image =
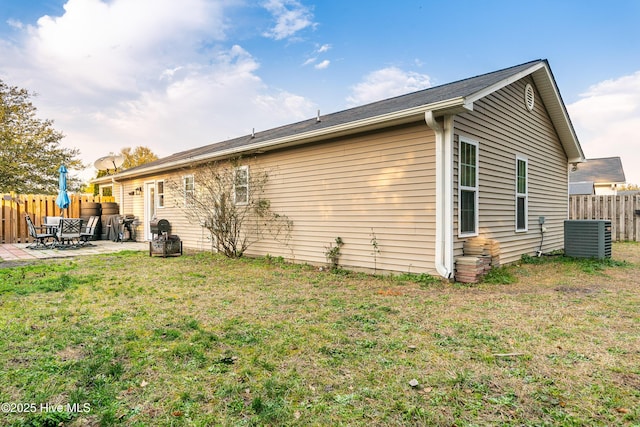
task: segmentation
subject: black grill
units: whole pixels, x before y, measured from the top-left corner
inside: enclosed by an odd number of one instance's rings
[[[161,235],[166,234],[170,234],[171,230],[171,226],[168,220],[164,219],[155,219],[150,221],[150,232],[154,235],[154,239]]]

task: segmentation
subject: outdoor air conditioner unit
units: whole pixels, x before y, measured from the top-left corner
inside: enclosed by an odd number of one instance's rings
[[[612,245],[611,234],[611,221],[607,220],[565,220],[564,227],[565,256],[581,258],[596,258],[598,259],[611,258],[611,249]]]

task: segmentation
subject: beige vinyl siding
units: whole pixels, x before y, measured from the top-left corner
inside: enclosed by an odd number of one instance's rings
[[[351,268],[372,270],[374,266],[372,230],[375,234],[380,252],[377,256],[376,268],[380,271],[425,272],[434,273],[435,209],[435,138],[424,122],[335,140],[255,155],[240,163],[249,165],[249,174],[262,170],[269,172],[269,180],[264,197],[270,200],[272,211],[288,216],[293,222],[292,238],[287,247],[275,241],[266,239],[251,246],[246,255],[267,255],[280,256],[300,262],[326,265],[325,248],[339,236],[344,240],[340,265]],[[165,180],[165,207],[158,210],[158,217],[168,219],[172,225],[172,233],[180,236],[186,249],[207,250],[212,246],[207,231],[197,224],[190,224],[180,207],[180,196],[171,192],[167,183],[193,172],[187,169],[168,174],[123,182],[125,189],[125,207],[142,220],[144,213],[144,200],[146,196],[129,196],[128,192],[145,183]],[[138,227],[138,236],[141,241],[143,228],[141,222]]]
[[[156,217],[160,219],[166,219],[170,221],[172,228],[171,233],[179,236],[191,249],[206,250],[211,249],[211,241],[207,238],[208,232],[200,227],[189,222],[181,209],[184,199],[182,194],[173,192],[169,186],[169,182],[173,180],[182,186],[182,176],[193,173],[190,169],[171,173],[119,182],[115,186],[117,194],[116,200],[121,206],[121,213],[134,215],[137,219],[135,230],[138,242],[148,240],[144,234],[144,221],[148,222],[151,218],[145,218],[145,201],[148,196],[146,192],[146,184],[156,184],[160,181],[164,181],[164,207],[156,208]],[[137,187],[143,188],[143,193],[139,195],[129,195],[130,192],[134,192]],[[124,199],[120,200],[119,185],[124,186]]]
[[[171,223],[171,234],[179,236],[183,242],[183,245],[187,248],[198,250],[211,250],[212,244],[209,232],[198,224],[190,222],[185,213],[184,177],[189,176],[194,176],[194,191],[197,191],[198,185],[197,179],[192,168],[185,168],[177,171],[173,173],[154,177],[154,180],[149,179],[144,182],[164,180],[165,196],[165,207],[156,209],[156,217],[166,219]]]
[[[435,184],[434,135],[423,123],[267,154],[256,158],[256,165],[272,172],[266,194],[274,211],[287,215],[294,223],[290,248],[285,248],[275,242],[265,241],[253,246],[248,253],[256,255],[265,254],[280,255],[300,261],[321,264],[326,263],[325,248],[339,236],[344,242],[340,265],[365,269],[374,269],[373,247],[371,243],[373,228],[380,250],[377,259],[377,269],[382,270],[422,272],[433,272],[435,223]]]
[[[525,85],[529,83],[535,88],[533,81],[526,77],[474,103],[474,111],[457,116],[455,120],[456,147],[459,136],[466,136],[479,142],[479,235],[500,240],[503,262],[512,262],[518,260],[522,254],[534,254],[538,249],[540,242],[539,216],[546,216],[543,252],[563,248],[563,222],[568,216],[567,189],[567,159],[540,96],[536,91],[535,109],[531,112],[527,110],[524,100]],[[516,232],[516,155],[522,155],[528,159],[528,232]],[[462,255],[462,239],[455,239],[455,256]],[[457,190],[457,151],[454,173]],[[454,219],[457,231],[457,194],[455,194],[456,215]]]

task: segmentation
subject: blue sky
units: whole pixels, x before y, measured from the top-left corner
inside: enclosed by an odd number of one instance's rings
[[[43,117],[55,120],[55,127],[65,133],[64,145],[79,148],[86,163],[127,146],[147,145],[160,156],[236,136],[312,117],[318,108],[325,113],[543,58],[548,59],[587,157],[622,156],[628,182],[639,184],[640,142],[640,0],[599,2],[587,0],[565,1],[395,1],[201,0],[3,0],[0,11],[0,79],[11,85],[24,87],[38,93],[35,103]],[[95,173],[90,167],[80,175],[89,178]]]

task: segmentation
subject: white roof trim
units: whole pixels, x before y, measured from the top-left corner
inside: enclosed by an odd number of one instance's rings
[[[472,95],[465,98],[465,102],[470,102],[472,103],[478,100],[519,80],[546,66],[544,62],[540,62],[532,66],[526,70],[520,72],[507,78]]]
[[[585,156],[574,129],[569,116],[549,67],[545,63],[545,66],[531,74],[542,99],[548,111],[555,128],[567,154],[569,163],[580,163],[586,161]]]

